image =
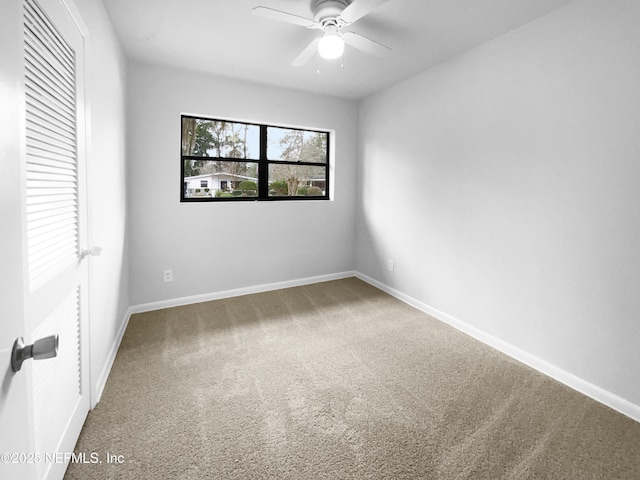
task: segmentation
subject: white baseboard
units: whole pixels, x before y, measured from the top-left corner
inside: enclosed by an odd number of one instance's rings
[[[102,370],[95,384],[95,390],[93,395],[92,395],[90,408],[93,409],[99,402],[103,392],[117,354],[118,350],[132,314],[131,306],[127,311],[123,320],[117,332]]]
[[[633,403],[572,374],[533,355],[482,331],[443,312],[438,310],[359,272],[355,272],[356,277],[443,322],[495,349],[540,372],[581,393],[631,418],[636,421],[640,422],[640,406]]]
[[[130,308],[131,314],[139,313],[180,306],[245,295],[282,289],[340,279],[356,276],[356,272],[351,271],[337,273],[317,276],[285,281],[240,288],[217,292],[177,298],[155,302],[136,305]]]

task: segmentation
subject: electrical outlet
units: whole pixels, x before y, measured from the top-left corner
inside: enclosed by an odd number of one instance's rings
[[[389,261],[388,259],[388,270],[390,271],[394,271],[394,261],[390,259]]]
[[[164,270],[164,281],[165,283],[172,282],[173,280],[173,274],[172,270]]]

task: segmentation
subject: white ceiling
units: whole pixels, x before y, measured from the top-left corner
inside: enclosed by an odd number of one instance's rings
[[[103,0],[126,54],[131,58],[229,77],[293,88],[347,98],[361,98],[419,73],[561,7],[574,0],[390,0],[346,29],[357,32],[392,48],[392,53],[384,58],[367,55],[347,45],[344,58],[344,68],[340,68],[340,61],[313,60],[303,67],[293,67],[289,64],[315,36],[320,36],[319,31],[255,16],[250,11],[260,5],[311,18],[310,0]]]

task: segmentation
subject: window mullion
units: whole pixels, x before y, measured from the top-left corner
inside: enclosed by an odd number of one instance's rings
[[[269,170],[267,156],[267,125],[260,125],[260,155],[258,170],[258,196],[260,199],[264,199],[268,198],[269,190]]]

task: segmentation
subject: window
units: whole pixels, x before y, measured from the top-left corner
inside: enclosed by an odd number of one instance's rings
[[[182,116],[181,153],[181,201],[245,201],[268,200],[329,200],[329,132],[294,128],[289,128],[188,116]]]

